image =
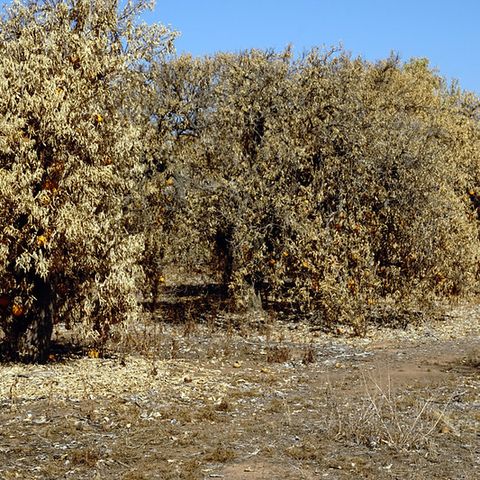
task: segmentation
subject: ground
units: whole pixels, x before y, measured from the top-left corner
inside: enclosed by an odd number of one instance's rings
[[[128,329],[116,347],[99,358],[97,350],[55,351],[48,364],[31,366],[8,364],[0,365],[0,479],[200,479],[219,478],[232,480],[311,479],[480,479],[480,371],[479,308],[465,305],[452,311],[441,320],[428,322],[404,330],[370,329],[364,338],[350,337],[347,329],[324,333],[312,323],[271,321],[263,312],[252,313],[250,320],[217,318],[215,323],[147,324]],[[57,335],[60,341],[64,333],[59,325]]]

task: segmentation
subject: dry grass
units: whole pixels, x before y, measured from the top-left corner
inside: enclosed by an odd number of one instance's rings
[[[326,391],[334,414],[327,428],[335,430],[337,438],[349,439],[359,444],[374,448],[385,446],[396,452],[407,451],[417,451],[431,448],[437,433],[451,433],[455,432],[446,415],[450,402],[444,404],[432,398],[423,399],[403,391],[395,392],[389,375],[386,384],[386,388],[382,387],[376,379],[371,376],[367,378],[363,375],[364,393],[353,405],[350,401],[343,405],[337,404],[334,392],[331,387]],[[438,403],[442,404],[442,409],[438,408]]]
[[[4,365],[0,371],[0,478],[49,478],[190,479],[223,478],[235,479],[314,478],[325,473],[337,478],[452,478],[460,464],[467,478],[474,478],[478,469],[478,437],[480,418],[477,411],[479,382],[478,369],[465,363],[465,349],[475,350],[475,343],[469,339],[448,340],[453,331],[461,331],[464,327],[452,322],[432,327],[435,335],[423,336],[423,330],[398,332],[385,331],[364,339],[343,339],[300,324],[279,323],[265,335],[265,329],[250,323],[249,331],[198,323],[193,327],[170,324],[134,326],[103,352],[103,358],[88,356],[88,346],[71,354],[57,352],[55,360],[44,366]]]
[[[477,351],[470,353],[465,360],[465,364],[468,366],[475,368],[480,369],[480,351]]]

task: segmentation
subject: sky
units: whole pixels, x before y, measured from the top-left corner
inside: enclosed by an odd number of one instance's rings
[[[341,45],[355,56],[359,55],[373,61],[388,57],[391,52],[398,53],[403,61],[416,57],[428,57],[431,65],[445,78],[458,80],[462,88],[480,93],[480,0],[271,0],[158,0],[154,11],[144,15],[148,23],[156,21],[169,25],[183,34],[176,41],[177,53],[188,52],[196,56],[223,51],[236,52],[252,48],[283,50],[288,44],[292,44],[295,53],[299,55],[314,46],[324,46]]]

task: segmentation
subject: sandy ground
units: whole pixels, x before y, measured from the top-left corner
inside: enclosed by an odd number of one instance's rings
[[[480,372],[479,307],[465,306],[454,309],[441,321],[398,330],[369,331],[365,338],[349,338],[347,331],[325,334],[311,324],[267,321],[263,318],[241,319],[226,326],[194,323],[145,325],[131,330],[117,346],[98,359],[96,349],[64,350],[59,346],[47,365],[26,366],[9,364],[0,366],[0,479],[199,479],[220,478],[233,480],[288,479],[480,479]]]

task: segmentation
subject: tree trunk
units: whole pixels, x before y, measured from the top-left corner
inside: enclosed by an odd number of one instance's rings
[[[234,228],[231,224],[218,230],[215,239],[215,251],[219,268],[222,273],[222,280],[224,285],[228,287],[231,281],[234,267],[234,261],[233,240]]]
[[[50,286],[44,281],[37,278],[35,281],[35,287],[33,293],[37,300],[32,308],[22,316],[14,317],[5,332],[4,347],[4,354],[8,359],[28,363],[40,362],[45,362],[48,358],[53,328],[52,315],[52,298]]]

